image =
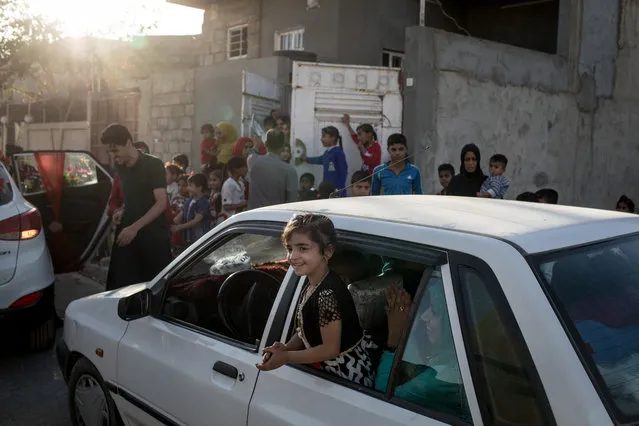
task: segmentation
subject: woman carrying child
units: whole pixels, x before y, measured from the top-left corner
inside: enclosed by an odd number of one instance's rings
[[[306,282],[296,314],[297,331],[287,344],[277,343],[264,349],[263,361],[256,366],[263,371],[273,370],[287,364],[306,364],[367,387],[374,386],[374,371],[371,359],[371,352],[376,346],[361,328],[354,301],[346,286],[337,274],[329,269],[328,263],[335,250],[336,236],[334,225],[327,216],[313,214],[298,214],[289,221],[282,235],[282,240],[288,252],[287,259],[298,276],[306,276]]]

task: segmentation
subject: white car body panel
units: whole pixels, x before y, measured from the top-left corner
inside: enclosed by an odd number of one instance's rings
[[[64,331],[64,339],[71,353],[81,354],[97,367],[105,381],[115,383],[117,379],[117,361],[118,345],[130,323],[123,320],[118,316],[118,303],[120,299],[136,293],[145,288],[145,284],[137,284],[113,291],[105,292],[79,299],[70,303],[65,312]],[[96,354],[96,349],[102,349],[103,353],[102,358]]]
[[[65,339],[71,350],[83,354],[96,365],[106,381],[111,381],[160,411],[175,423],[197,426],[210,424],[233,425],[246,423],[250,425],[341,424],[374,426],[398,424],[437,425],[442,423],[288,366],[272,372],[258,374],[255,364],[261,359],[258,354],[157,318],[147,317],[126,323],[117,316],[117,299],[149,287],[193,253],[203,241],[212,239],[223,230],[243,222],[258,221],[287,222],[295,211],[313,211],[329,215],[337,229],[416,243],[475,256],[487,263],[498,279],[533,359],[557,424],[599,426],[611,425],[612,421],[539,283],[523,255],[564,248],[639,231],[639,216],[594,210],[452,197],[404,196],[317,201],[269,207],[236,215],[214,229],[173,262],[153,281],[74,302],[68,307]],[[133,424],[156,424],[156,420],[122,398],[115,398],[122,415]],[[227,361],[246,376],[242,383],[211,371],[216,360]],[[467,390],[474,423],[481,424],[474,392]],[[447,300],[454,324],[459,326],[451,288],[447,288]],[[472,383],[468,363],[464,360],[460,364],[465,387]],[[458,356],[467,359],[458,331],[454,336]],[[447,287],[451,286],[449,268],[445,266],[442,271]],[[104,359],[94,355],[97,346],[105,350]],[[292,309],[288,310],[287,327],[293,319]],[[380,208],[384,203],[392,205],[398,209]],[[280,302],[284,284],[275,302]],[[266,331],[273,321],[273,310]]]

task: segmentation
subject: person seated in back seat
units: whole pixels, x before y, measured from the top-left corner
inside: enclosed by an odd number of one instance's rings
[[[410,330],[400,367],[400,377],[394,392],[394,396],[430,409],[464,418],[470,418],[465,398],[452,335],[441,276],[437,270],[433,272],[428,268],[421,279],[428,279],[428,283],[424,292],[415,321]],[[394,285],[387,293],[388,340],[377,370],[375,389],[381,392],[386,392],[396,350],[402,334],[408,323],[412,303],[412,299],[408,292]]]

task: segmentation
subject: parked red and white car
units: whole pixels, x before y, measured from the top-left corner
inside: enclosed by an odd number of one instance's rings
[[[47,228],[53,219],[51,202],[45,190],[41,173],[36,156],[44,157],[54,152],[24,152],[10,156],[8,168],[0,162],[0,183],[2,188],[0,195],[0,327],[5,330],[27,335],[29,347],[36,350],[45,349],[54,344],[56,314],[54,304],[54,285],[56,272],[47,244]],[[69,272],[80,267],[94,250],[108,226],[109,219],[105,215],[112,179],[88,152],[64,152],[65,167],[63,172],[61,194],[61,215],[58,220],[63,224],[63,231],[74,257],[68,260],[64,272]],[[75,179],[75,170],[80,170],[80,179]]]

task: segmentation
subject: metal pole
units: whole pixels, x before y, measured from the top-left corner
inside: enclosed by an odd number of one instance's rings
[[[425,25],[425,16],[426,0],[420,0],[419,22],[419,26],[424,27]]]

